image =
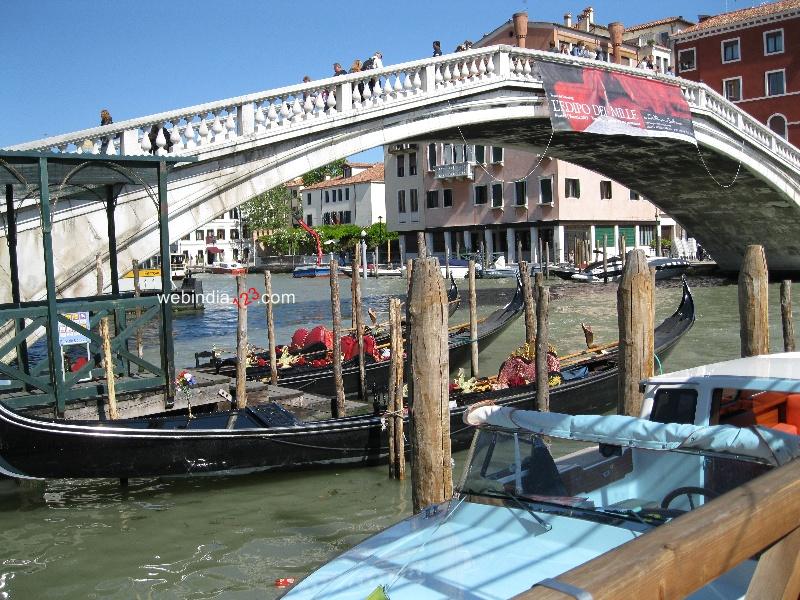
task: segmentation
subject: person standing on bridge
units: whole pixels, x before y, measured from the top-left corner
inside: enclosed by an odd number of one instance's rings
[[[110,113],[107,109],[102,109],[100,112],[100,126],[106,126],[112,124],[113,120]],[[107,135],[101,139],[101,153],[106,153],[109,146],[110,139]]]
[[[347,71],[342,67],[340,63],[337,62],[333,64],[334,73],[334,77],[335,76],[347,75]]]
[[[433,57],[441,56],[442,54],[441,46],[440,41],[436,40],[437,41],[433,41]]]

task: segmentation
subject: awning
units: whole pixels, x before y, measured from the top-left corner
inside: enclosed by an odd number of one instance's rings
[[[206,247],[206,251],[210,254],[219,254],[224,252],[223,250],[219,248],[214,246]]]

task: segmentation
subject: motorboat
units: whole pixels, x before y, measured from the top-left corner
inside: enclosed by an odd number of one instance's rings
[[[214,274],[221,274],[242,275],[247,273],[247,267],[237,262],[220,262],[209,265],[208,270]]]
[[[404,275],[405,271],[401,265],[387,264],[380,264],[368,263],[367,268],[367,277],[400,277]],[[341,272],[346,275],[352,276],[352,266],[341,267]]]
[[[451,258],[449,261],[449,271],[451,276],[458,279],[464,279],[468,277],[469,267],[469,261],[464,259],[457,259]],[[447,273],[448,267],[444,261],[440,261],[440,270],[443,277],[447,277]],[[481,264],[476,262],[475,265],[476,277],[479,277],[479,273],[482,268]],[[404,264],[401,268],[402,275],[405,276],[406,272],[406,267]]]
[[[170,254],[170,272],[172,280],[183,279],[186,275],[186,256],[181,253]]]
[[[511,278],[517,277],[519,271],[519,267],[506,264],[505,257],[501,255],[493,262],[491,267],[484,268],[476,271],[476,277],[488,279]]]
[[[511,598],[533,587],[558,585],[558,576],[651,531],[774,468],[800,457],[800,437],[762,425],[744,429],[731,425],[702,426],[678,423],[663,423],[637,417],[545,413],[491,405],[477,405],[464,413],[464,423],[477,429],[461,480],[451,500],[433,505],[371,537],[317,569],[282,597],[286,600],[364,598],[421,600],[439,598]],[[694,600],[744,597],[757,562],[747,559],[689,596]],[[797,388],[798,358],[795,354],[791,388]]]
[[[293,269],[292,274],[294,278],[305,278],[326,277],[330,277],[330,264],[302,264],[304,265],[299,265]]]

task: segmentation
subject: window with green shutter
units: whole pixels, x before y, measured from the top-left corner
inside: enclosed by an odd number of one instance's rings
[[[624,236],[626,248],[630,249],[635,247],[636,243],[635,236],[635,228],[632,226],[628,227],[619,227],[619,235],[622,239]]]
[[[606,227],[602,226],[595,226],[595,245],[602,246],[604,236],[607,236],[607,246],[611,248],[614,244],[614,230],[613,226]]]

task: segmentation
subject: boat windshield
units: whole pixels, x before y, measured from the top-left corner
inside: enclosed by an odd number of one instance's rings
[[[719,495],[769,470],[769,466],[750,459],[709,453],[633,448],[552,439],[547,442],[538,434],[481,428],[476,435],[459,491],[474,498],[496,498],[512,500],[514,504],[539,505],[538,510],[560,511],[569,507],[571,515],[600,513],[652,524],[657,524],[701,505]]]

